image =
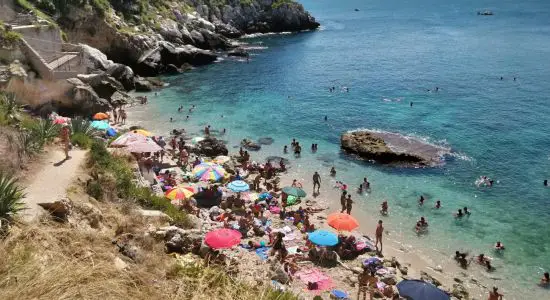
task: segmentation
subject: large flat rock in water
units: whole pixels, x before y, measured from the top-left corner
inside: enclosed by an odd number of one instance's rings
[[[407,137],[397,133],[385,133],[363,130],[359,131],[352,131],[344,133],[341,137],[341,148],[348,153],[357,155],[363,159],[372,160],[382,164],[394,165],[404,167],[432,167],[441,165],[443,161],[442,156],[446,153],[448,153],[448,149],[430,144],[418,139]]]

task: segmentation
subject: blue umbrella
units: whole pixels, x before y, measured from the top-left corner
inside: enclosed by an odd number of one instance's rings
[[[334,289],[336,290],[332,290],[331,293],[332,296],[337,299],[349,299],[349,297],[347,293],[343,291]]]
[[[317,230],[308,235],[308,239],[313,243],[320,246],[332,246],[337,245],[339,241],[338,237],[335,233],[325,230]]]
[[[274,197],[270,194],[266,192],[261,193],[258,197],[259,199],[264,200],[269,200],[273,198]]]
[[[110,128],[110,126],[107,122],[103,121],[101,121],[95,120],[97,121],[92,121],[90,126],[93,128],[100,130],[106,130]]]
[[[229,189],[234,192],[241,192],[248,191],[249,189],[249,185],[245,182],[241,180],[235,180],[227,185],[228,189]]]
[[[421,280],[403,280],[397,284],[397,286],[400,296],[413,300],[449,300],[450,296],[443,291],[432,284]]]

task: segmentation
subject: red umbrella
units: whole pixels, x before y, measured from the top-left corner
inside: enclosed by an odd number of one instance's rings
[[[235,230],[223,228],[223,229],[214,230],[206,234],[205,239],[205,243],[210,247],[214,249],[230,248],[240,243],[241,239],[241,233]]]

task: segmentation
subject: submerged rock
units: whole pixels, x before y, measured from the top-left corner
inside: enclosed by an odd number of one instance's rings
[[[191,151],[196,154],[209,157],[213,157],[223,155],[225,156],[228,155],[228,149],[223,141],[212,137],[208,137],[203,140],[199,142],[195,146]]]
[[[248,150],[257,151],[258,151],[261,149],[261,145],[256,143],[249,139],[243,139],[240,144],[243,147]]]
[[[271,145],[274,141],[274,139],[270,137],[263,137],[258,139],[258,143],[264,145]]]
[[[441,147],[434,146],[418,140],[408,138],[395,133],[380,133],[368,131],[352,131],[343,134],[341,137],[341,148],[348,153],[355,154],[365,159],[372,160],[382,164],[390,164],[408,167],[421,166],[436,166],[442,163],[441,153],[449,150]]]

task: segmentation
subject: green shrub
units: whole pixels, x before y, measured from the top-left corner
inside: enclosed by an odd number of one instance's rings
[[[292,0],[276,0],[276,1],[272,3],[272,8],[275,9],[276,9],[282,6],[287,4],[291,4],[296,3]]]
[[[92,127],[90,121],[80,118],[75,118],[71,119],[71,130],[73,134],[80,133],[89,137],[89,138],[93,138],[100,135],[101,133],[100,131]]]
[[[92,142],[92,138],[91,138],[83,133],[79,132],[77,132],[71,136],[71,143],[78,146],[82,149],[89,149],[91,146]]]
[[[186,212],[181,210],[177,207],[172,204],[170,200],[163,197],[160,197],[152,193],[151,189],[144,187],[135,187],[132,191],[132,196],[137,203],[146,208],[154,209],[162,211],[168,215],[172,220],[173,225],[185,228],[190,226],[191,224],[188,217]]]
[[[17,123],[21,118],[22,107],[18,104],[14,93],[8,93],[0,92],[0,119],[3,125],[11,125]]]
[[[87,184],[86,189],[87,194],[98,200],[102,200],[103,198],[103,189],[101,185],[98,181],[92,180]]]
[[[23,191],[24,189],[18,186],[17,179],[14,179],[11,175],[0,173],[0,219],[11,220],[14,216],[26,208],[22,200],[25,196]]]
[[[49,120],[39,119],[30,129],[30,133],[34,141],[36,141],[40,150],[48,143],[52,141],[56,137],[59,135],[61,127],[59,124],[55,124]]]

